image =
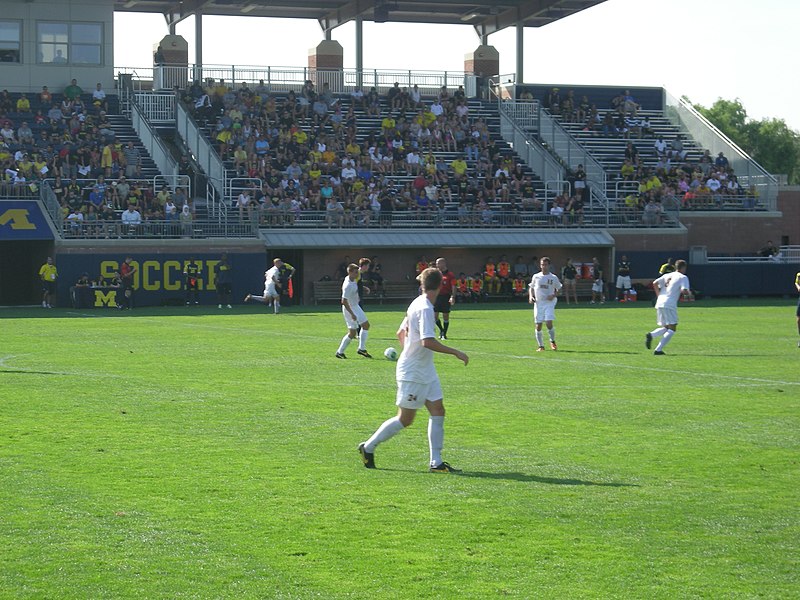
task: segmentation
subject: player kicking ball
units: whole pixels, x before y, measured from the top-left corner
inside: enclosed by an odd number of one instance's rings
[[[418,410],[424,406],[429,411],[428,434],[430,453],[429,472],[446,473],[461,472],[442,460],[441,455],[443,446],[445,410],[443,404],[443,394],[433,360],[434,352],[454,355],[467,366],[469,359],[465,353],[444,345],[436,339],[433,303],[436,299],[442,283],[442,274],[437,268],[425,268],[418,278],[423,292],[409,306],[397,334],[398,339],[403,348],[396,367],[397,392],[396,404],[399,408],[397,416],[385,421],[366,442],[359,444],[358,449],[365,467],[375,469],[374,454],[376,447],[412,424]]]
[[[656,303],[657,320],[659,327],[646,334],[645,341],[646,348],[650,349],[654,337],[662,336],[655,350],[653,355],[665,355],[664,349],[676,332],[678,323],[677,306],[680,296],[684,295],[690,298],[692,297],[689,280],[686,275],[687,263],[683,259],[675,262],[675,271],[663,275],[653,282],[654,289],[658,296]]]
[[[550,341],[551,350],[557,350],[557,345],[555,339],[555,332],[553,322],[555,318],[555,307],[557,303],[557,297],[563,286],[557,276],[550,272],[551,260],[547,257],[541,257],[540,262],[541,271],[533,275],[529,288],[529,303],[534,304],[534,317],[536,329],[535,335],[538,345],[537,352],[544,351],[542,324],[546,324]]]
[[[363,310],[359,304],[358,282],[360,267],[354,263],[347,266],[347,277],[343,280],[341,302],[343,315],[348,332],[342,339],[335,356],[339,359],[346,359],[345,351],[352,340],[358,336],[359,340],[358,354],[366,358],[373,358],[366,350],[366,344],[370,324]]]
[[[267,304],[272,304],[274,310],[274,314],[278,314],[280,310],[280,294],[279,289],[281,285],[280,274],[280,268],[283,264],[282,259],[276,258],[273,262],[273,267],[265,272],[265,287],[263,296],[247,294],[243,302],[258,301]]]

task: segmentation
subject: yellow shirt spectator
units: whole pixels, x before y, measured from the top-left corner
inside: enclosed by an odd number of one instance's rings
[[[358,157],[361,153],[361,149],[359,145],[353,142],[348,143],[345,149],[346,153],[350,153],[354,157]]]
[[[451,162],[451,166],[454,172],[457,176],[461,176],[465,174],[467,170],[467,163],[461,158],[457,158]]]
[[[296,143],[301,144],[301,145],[306,143],[308,139],[308,135],[302,130],[297,130],[299,131],[295,132],[293,136]]]
[[[396,126],[396,120],[390,116],[386,116],[382,121],[382,128],[384,132],[390,132],[394,130]]]
[[[17,100],[16,105],[17,112],[30,112],[30,102],[26,97],[22,97]]]

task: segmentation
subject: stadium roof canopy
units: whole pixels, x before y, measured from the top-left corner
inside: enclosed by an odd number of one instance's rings
[[[584,230],[564,232],[548,231],[504,230],[500,229],[463,231],[440,229],[378,230],[354,230],[350,229],[330,230],[276,230],[263,231],[267,247],[274,249],[320,249],[363,246],[376,248],[419,247],[482,247],[612,247],[615,241],[608,232],[600,230]]]
[[[168,24],[172,25],[194,14],[236,16],[251,16],[317,20],[324,32],[358,18],[365,21],[472,25],[481,38],[511,26],[540,27],[600,3],[606,0],[347,0],[113,0],[115,11],[158,13],[164,14]]]

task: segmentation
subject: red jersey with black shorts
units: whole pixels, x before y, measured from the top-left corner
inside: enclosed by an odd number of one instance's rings
[[[450,301],[453,290],[456,284],[456,276],[451,271],[442,272],[442,283],[434,305],[434,312],[449,313],[451,309]]]

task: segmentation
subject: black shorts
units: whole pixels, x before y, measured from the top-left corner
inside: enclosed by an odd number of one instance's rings
[[[232,284],[230,283],[221,283],[219,284],[218,285],[218,290],[219,294],[226,295],[231,294],[232,292]]]
[[[796,313],[798,318],[800,318],[800,300],[798,300],[797,310]]]
[[[451,294],[441,294],[437,296],[434,306],[434,311],[438,313],[451,313],[451,308],[450,302]]]
[[[54,295],[56,294],[56,289],[57,289],[55,281],[42,281],[42,291],[47,294]]]

